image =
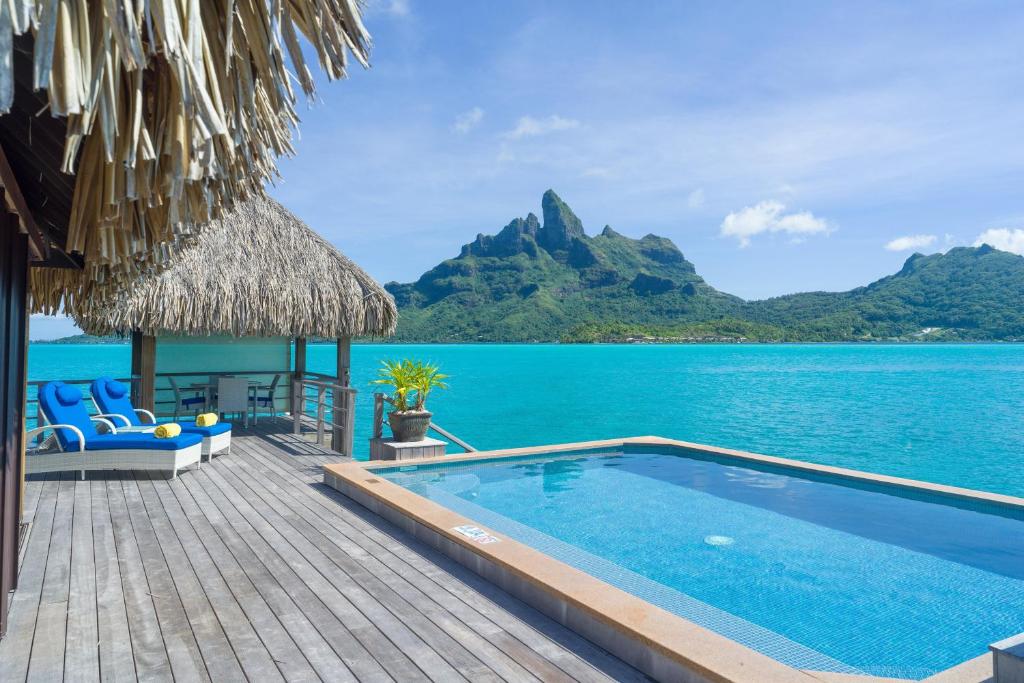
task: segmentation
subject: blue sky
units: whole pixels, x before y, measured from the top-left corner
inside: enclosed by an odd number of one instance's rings
[[[376,0],[365,15],[374,43],[371,70],[354,69],[349,81],[320,85],[319,100],[304,108],[296,156],[280,163],[282,178],[271,193],[380,280],[411,281],[481,232],[494,233],[514,217],[538,211],[542,192],[552,187],[573,207],[591,235],[607,225],[636,238],[650,232],[671,237],[713,286],[751,299],[797,291],[849,289],[895,271],[913,250],[931,252],[984,239],[1024,252],[1024,4],[1018,2],[733,2],[501,2]],[[46,338],[71,326],[34,319],[33,338]]]

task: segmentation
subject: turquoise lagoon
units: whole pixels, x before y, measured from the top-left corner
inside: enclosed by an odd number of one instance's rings
[[[431,399],[437,422],[481,450],[639,435],[656,435],[1024,497],[1024,345],[366,345],[353,347],[353,384],[359,391],[356,448],[365,456],[371,425],[373,388],[369,385],[380,359],[413,356],[437,362],[451,377],[451,389]],[[32,380],[128,374],[130,355],[129,345],[30,345],[29,374]],[[334,346],[311,344],[308,355],[310,370],[333,372]]]

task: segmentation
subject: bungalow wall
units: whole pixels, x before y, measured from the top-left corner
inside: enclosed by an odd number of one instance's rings
[[[16,587],[21,510],[26,368],[27,344],[27,278],[29,259],[28,237],[20,232],[17,219],[0,206],[0,636],[6,631],[9,593]]]

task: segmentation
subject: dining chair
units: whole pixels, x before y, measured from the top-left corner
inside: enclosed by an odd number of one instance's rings
[[[257,411],[260,407],[269,409],[270,415],[275,418],[277,414],[275,400],[276,389],[281,379],[281,374],[276,374],[268,387],[258,387],[252,396],[254,421],[258,421],[258,415]],[[266,393],[260,393],[259,389],[267,389]]]
[[[249,383],[246,378],[230,377],[219,377],[217,384],[217,411],[222,415],[230,413],[236,413],[242,416],[244,424],[247,428],[250,406],[250,397]]]
[[[191,397],[187,397],[183,396],[182,391],[173,377],[168,377],[169,382],[173,392],[175,402],[174,415],[174,419],[177,420],[181,411],[190,411],[194,414],[198,414],[200,408],[205,409],[207,404],[207,398],[206,391],[201,389],[191,389],[196,394]]]

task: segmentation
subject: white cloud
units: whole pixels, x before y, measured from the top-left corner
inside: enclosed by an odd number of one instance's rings
[[[404,17],[409,15],[410,9],[408,0],[390,0],[387,5],[386,11],[393,16]]]
[[[727,215],[720,226],[720,234],[724,237],[736,237],[741,248],[749,246],[752,237],[756,234],[781,232],[796,236],[799,241],[806,235],[832,232],[832,226],[825,220],[815,216],[809,211],[785,214],[785,204],[775,200],[768,200]]]
[[[885,249],[891,251],[903,251],[927,247],[933,244],[937,239],[935,235],[927,234],[919,234],[915,235],[902,236],[894,239],[885,244]],[[947,242],[949,237],[947,234]]]
[[[979,235],[973,246],[977,247],[986,244],[1001,250],[1017,254],[1024,255],[1024,229],[1018,229],[1000,228],[998,229],[989,229]]]
[[[557,115],[553,115],[543,119],[538,119],[528,116],[524,116],[519,119],[515,128],[502,134],[504,138],[515,139],[544,135],[552,132],[573,129],[579,127],[579,121],[562,117]]]
[[[482,121],[484,114],[484,110],[478,106],[476,106],[468,110],[457,115],[452,127],[454,131],[461,134],[465,134],[477,127]]]
[[[694,209],[702,207],[705,201],[705,194],[703,188],[698,188],[690,193],[687,198],[687,204],[689,208]]]

